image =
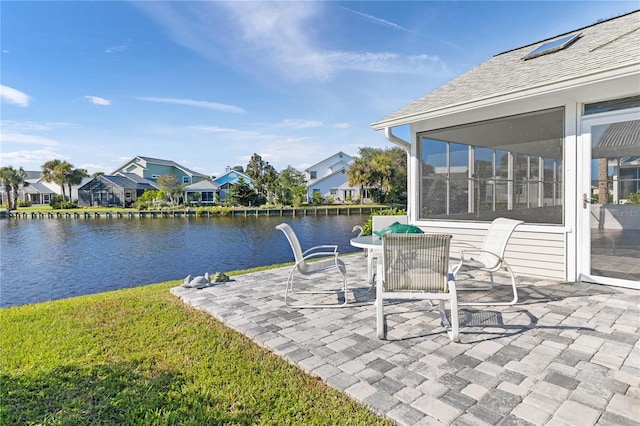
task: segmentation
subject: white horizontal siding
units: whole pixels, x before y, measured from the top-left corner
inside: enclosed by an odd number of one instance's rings
[[[566,280],[565,255],[566,251],[565,242],[565,233],[538,231],[534,231],[532,226],[527,226],[527,231],[516,230],[509,240],[505,254],[505,258],[512,268],[516,275],[562,280]],[[480,229],[474,224],[459,224],[459,227],[446,227],[434,225],[427,225],[420,223],[419,225],[424,232],[448,234],[453,235],[452,246],[452,253],[456,253],[459,248],[456,243],[470,244],[477,247],[481,247],[486,231],[486,224],[481,226],[485,229]]]

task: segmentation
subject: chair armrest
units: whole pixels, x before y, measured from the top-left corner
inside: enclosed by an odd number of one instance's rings
[[[498,266],[502,262],[502,258],[496,254],[490,251],[479,249],[471,249],[467,250],[460,250],[460,264],[464,263],[465,260],[473,260],[478,261],[478,255],[487,254],[495,258],[495,264],[489,265],[485,265],[485,268],[492,269]],[[477,256],[472,256],[475,254]]]
[[[302,253],[304,260],[315,257],[319,257],[324,256],[324,257],[331,256],[337,257],[339,254],[337,245],[322,245],[318,246],[312,247]]]

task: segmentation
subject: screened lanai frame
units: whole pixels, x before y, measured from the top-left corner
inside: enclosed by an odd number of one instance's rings
[[[533,223],[560,225],[564,224],[563,160],[564,156],[564,107],[559,107],[418,133],[419,183],[419,200],[418,219],[426,220],[490,221],[497,217],[507,217]]]
[[[86,184],[78,190],[78,198],[82,204],[92,206],[102,206],[106,207],[115,205],[124,207],[128,203],[135,201],[137,197],[137,192],[135,188],[122,188],[109,181],[106,182],[102,180],[96,179]]]

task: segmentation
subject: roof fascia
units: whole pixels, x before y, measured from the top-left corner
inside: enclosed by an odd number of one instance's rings
[[[346,163],[353,161],[353,157],[341,151],[339,151],[339,152],[328,157],[316,163],[304,170],[305,172],[312,171],[312,169],[321,164],[334,157],[338,157],[339,158],[338,162],[343,161]],[[348,157],[348,160],[345,160],[344,157]],[[342,154],[342,157],[339,156]]]

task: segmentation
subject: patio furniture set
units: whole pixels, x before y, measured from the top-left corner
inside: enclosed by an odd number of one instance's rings
[[[426,300],[429,304],[437,300],[442,323],[452,341],[459,341],[459,306],[480,305],[514,305],[518,300],[515,275],[503,256],[509,239],[516,228],[522,221],[500,218],[494,220],[488,230],[481,247],[475,247],[463,242],[452,241],[451,235],[425,233],[419,228],[410,226],[406,216],[372,216],[373,236],[357,236],[350,241],[352,246],[364,249],[367,259],[367,280],[375,291],[376,327],[378,339],[386,339],[384,305],[386,300],[404,301],[415,300]],[[304,251],[293,229],[286,222],[275,227],[284,233],[293,251],[295,262],[288,275],[285,292],[285,304],[295,308],[316,308],[343,307],[348,305],[346,269],[344,262],[339,258],[338,246],[334,245],[323,245],[310,248]],[[464,303],[458,302],[458,292],[468,290],[491,290],[494,286],[493,274],[501,270],[506,271],[510,277],[513,298],[509,301],[470,302]],[[301,278],[334,269],[339,277],[340,287],[329,290],[306,290]],[[320,292],[326,294],[337,293],[337,304],[300,303],[291,301],[291,295],[316,294]],[[459,286],[456,281],[463,273],[474,269],[488,273],[490,282],[479,285]],[[449,316],[446,311],[445,302],[449,303]],[[451,248],[456,248],[458,252],[452,252]]]

